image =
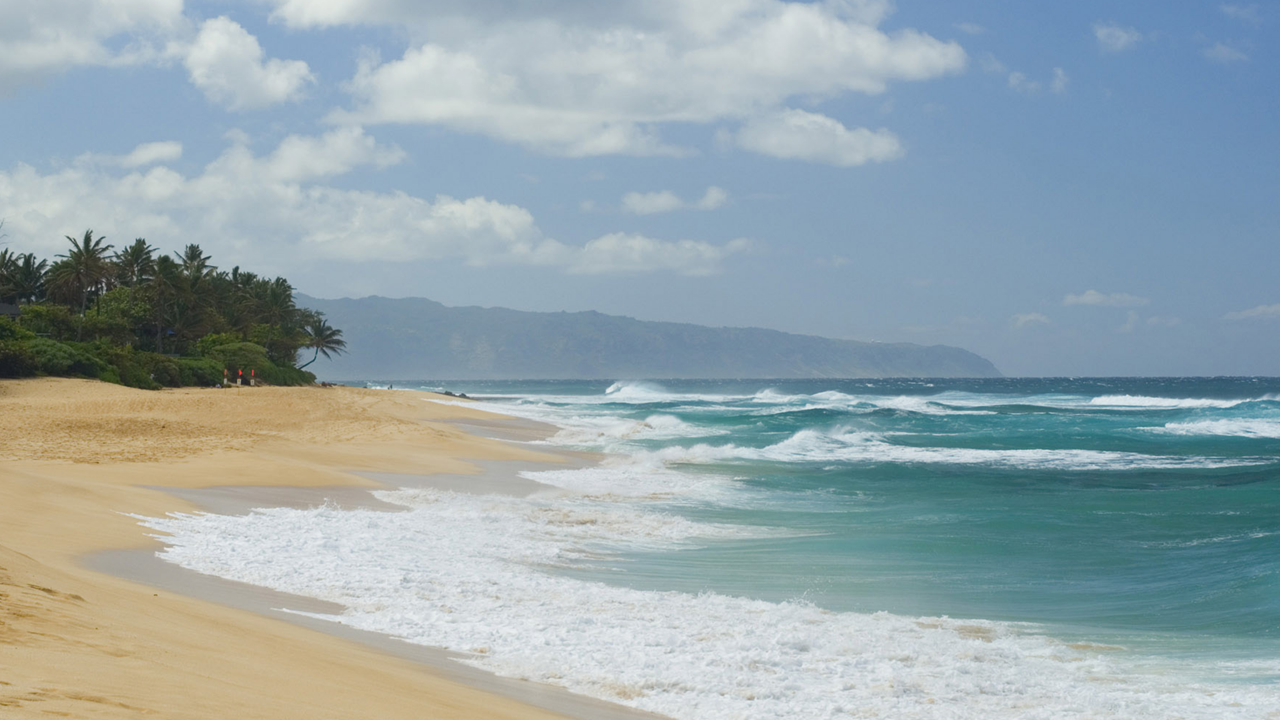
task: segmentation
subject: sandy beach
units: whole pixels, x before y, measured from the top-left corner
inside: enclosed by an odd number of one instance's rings
[[[154,516],[238,503],[234,487],[257,487],[276,501],[326,497],[356,497],[392,474],[478,476],[484,466],[509,463],[564,463],[564,459],[465,432],[446,420],[493,428],[496,416],[468,408],[421,401],[423,395],[347,388],[190,389],[146,392],[93,381],[40,379],[0,382],[0,709],[5,717],[77,717],[268,718],[550,718],[563,716],[509,697],[521,692],[481,690],[463,674],[442,671],[418,660],[414,653],[252,612],[255,602],[212,602],[213,590],[169,591],[164,582],[139,583],[102,571],[119,552],[149,558],[160,545],[130,514]],[[542,707],[562,707],[565,699],[552,692]],[[256,604],[268,609],[282,600],[263,596]],[[538,698],[544,689],[533,686],[528,696]]]

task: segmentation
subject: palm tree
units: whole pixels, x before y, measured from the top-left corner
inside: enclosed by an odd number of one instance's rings
[[[182,288],[181,268],[178,263],[165,254],[156,259],[154,274],[145,286],[150,297],[155,324],[156,352],[163,353],[164,343],[165,321],[172,313],[172,307],[180,295]]]
[[[342,337],[342,331],[328,325],[327,321],[320,316],[308,324],[304,329],[307,339],[304,347],[314,349],[315,353],[312,359],[298,368],[302,369],[315,362],[319,355],[323,354],[327,359],[331,359],[331,354],[340,354],[344,352],[346,344]]]
[[[261,319],[267,327],[266,347],[269,355],[273,360],[292,359],[294,352],[280,352],[275,342],[278,332],[282,333],[288,329],[297,315],[297,309],[293,299],[293,288],[284,277],[277,277],[271,281],[260,279],[255,283],[255,294]]]
[[[16,300],[16,294],[13,287],[13,276],[17,268],[17,256],[9,251],[8,249],[0,250],[0,301],[9,301],[11,298]]]
[[[116,270],[117,281],[120,285],[131,288],[143,285],[151,279],[155,271],[155,264],[154,249],[144,238],[137,238],[131,245],[116,253],[114,257]]]
[[[8,275],[8,279],[5,285],[18,303],[39,301],[44,298],[46,279],[48,272],[48,262],[42,259],[38,261],[34,253],[16,256],[18,261]]]
[[[189,278],[197,281],[207,279],[215,273],[217,268],[209,264],[210,256],[205,255],[198,244],[188,244],[182,253],[175,253],[182,266],[183,273]]]
[[[113,246],[104,244],[105,238],[93,238],[93,230],[86,230],[82,240],[78,241],[70,236],[66,236],[73,248],[65,254],[57,256],[64,259],[65,263],[57,263],[55,266],[60,274],[59,283],[78,291],[80,302],[80,314],[82,321],[77,333],[77,341],[81,339],[83,328],[83,320],[90,294],[99,290],[110,274],[110,265],[107,259],[107,253]]]

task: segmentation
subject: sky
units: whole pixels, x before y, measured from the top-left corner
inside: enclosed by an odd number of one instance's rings
[[[548,311],[594,310],[642,319],[756,327],[860,340],[958,345],[989,358],[1007,375],[1280,375],[1280,4],[1164,1],[1039,3],[963,0],[666,0],[591,2],[576,0],[3,0],[0,11],[0,244],[51,258],[89,228],[118,247],[140,236],[167,253],[198,242],[218,266],[286,276],[299,291],[318,297],[419,296],[446,303]]]

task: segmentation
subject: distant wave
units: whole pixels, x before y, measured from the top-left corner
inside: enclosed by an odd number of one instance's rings
[[[845,430],[825,431],[806,429],[779,443],[761,448],[744,447],[731,444],[718,446],[700,444],[689,447],[671,447],[652,453],[666,462],[700,464],[733,461],[822,462],[983,465],[1036,469],[1082,470],[1106,470],[1212,468],[1254,465],[1261,462],[1253,459],[1226,459],[1191,456],[1164,456],[1125,452],[1070,449],[1014,449],[1002,450],[944,447],[920,447],[890,443],[883,434]]]
[[[1232,408],[1245,403],[1260,401],[1270,401],[1275,399],[1271,396],[1254,399],[1239,399],[1235,400],[1199,398],[1175,398],[1122,395],[1109,395],[1092,398],[1089,404],[1094,406],[1136,408]]]
[[[1223,419],[1168,423],[1161,428],[1152,428],[1158,432],[1179,435],[1199,435],[1228,436],[1252,438],[1273,438],[1280,439],[1280,419],[1269,419],[1244,418],[1240,419]]]

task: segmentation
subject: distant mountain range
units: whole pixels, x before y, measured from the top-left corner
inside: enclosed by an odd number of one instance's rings
[[[951,346],[864,342],[799,335],[758,328],[715,328],[682,323],[650,322],[595,312],[557,313],[526,312],[500,308],[451,307],[423,298],[392,299],[374,296],[357,299],[320,299],[298,294],[298,305],[324,312],[331,325],[343,330],[348,352],[328,362],[322,359],[310,367],[326,378],[350,380],[436,379],[445,380],[512,379],[838,378],[921,377],[1000,377],[999,372],[990,361],[968,351]]]

